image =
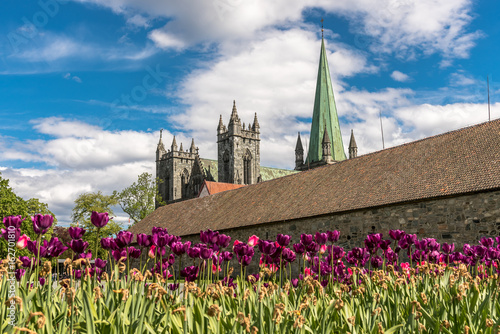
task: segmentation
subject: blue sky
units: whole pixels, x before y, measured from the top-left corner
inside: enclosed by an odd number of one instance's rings
[[[382,149],[379,115],[382,115],[386,148],[485,121],[488,117],[486,77],[490,77],[491,119],[500,118],[500,93],[498,56],[500,48],[499,4],[493,1],[443,0],[352,0],[346,1],[306,0],[207,0],[176,1],[172,0],[55,0],[25,1],[3,0],[0,5],[0,170],[19,194],[26,198],[37,197],[48,204],[62,222],[68,222],[74,199],[83,192],[101,190],[106,193],[129,186],[141,172],[154,173],[154,157],[160,129],[164,129],[165,142],[169,143],[174,133],[186,148],[193,137],[204,158],[216,158],[216,130],[220,114],[227,123],[234,99],[243,122],[251,122],[256,111],[261,125],[261,165],[292,169],[294,165],[294,147],[298,131],[307,140],[312,112],[321,36],[321,19],[324,18],[324,33],[344,143],[353,128],[361,154]],[[118,209],[120,222],[128,219]]]

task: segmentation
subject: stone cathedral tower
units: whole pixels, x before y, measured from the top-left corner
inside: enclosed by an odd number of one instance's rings
[[[218,136],[217,144],[218,146],[218,182],[241,184],[256,184],[260,179],[260,127],[255,113],[253,124],[248,124],[248,128],[245,127],[245,123],[242,124],[237,112],[235,101],[233,101],[233,106],[231,116],[227,128],[223,123],[221,115],[217,130]]]

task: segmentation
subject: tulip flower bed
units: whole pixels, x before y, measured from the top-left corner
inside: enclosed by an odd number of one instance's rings
[[[340,235],[338,231],[310,235],[304,234],[294,244],[289,236],[279,234],[275,240],[261,240],[254,235],[246,242],[231,240],[230,236],[209,230],[200,232],[200,243],[185,242],[161,228],[153,228],[152,235],[138,234],[136,246],[131,246],[133,235],[126,231],[119,232],[115,238],[101,238],[101,246],[110,253],[107,259],[94,258],[82,238],[85,230],[75,227],[70,230],[72,241],[66,246],[55,238],[45,242],[26,240],[18,230],[23,217],[5,217],[3,236],[15,235],[17,248],[28,247],[34,256],[6,259],[0,266],[0,299],[5,306],[0,309],[0,331],[4,333],[285,333],[500,333],[500,269],[500,238],[482,238],[479,245],[464,245],[462,252],[456,251],[453,244],[439,244],[433,239],[421,239],[398,230],[390,230],[388,240],[380,234],[367,235],[364,247],[345,250],[336,244]],[[65,260],[66,279],[53,278],[50,260],[70,248],[74,257]],[[37,216],[33,220],[34,229],[40,237],[51,225],[51,216]],[[91,222],[103,228],[108,220],[107,214],[93,213]],[[252,262],[259,262],[258,272],[246,272]],[[139,264],[138,268],[132,268],[131,261]]]

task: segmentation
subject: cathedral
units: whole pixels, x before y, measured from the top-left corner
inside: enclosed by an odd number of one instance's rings
[[[150,233],[153,227],[162,227],[188,241],[199,242],[199,230],[213,229],[229,235],[234,239],[243,240],[254,234],[264,239],[273,239],[279,232],[288,234],[298,241],[302,233],[313,234],[319,231],[340,230],[339,246],[352,248],[361,246],[366,235],[374,232],[386,234],[392,229],[400,229],[420,237],[430,237],[442,242],[454,242],[458,246],[500,234],[500,119],[490,121],[359,156],[352,131],[346,155],[344,150],[323,39],[322,40],[309,144],[305,151],[299,132],[295,150],[295,170],[285,170],[260,166],[260,127],[256,114],[249,127],[242,124],[234,102],[227,127],[221,117],[217,128],[218,160],[201,159],[193,140],[188,150],[178,146],[174,138],[169,150],[165,149],[160,135],[157,153],[157,176],[163,181],[160,185],[161,196],[169,204],[160,207],[129,229],[132,233]]]
[[[346,160],[328,64],[323,37],[322,39],[310,136],[310,143],[305,160],[302,141],[299,132],[295,152],[295,170],[289,170],[260,166],[260,127],[256,113],[253,122],[246,127],[239,118],[235,100],[234,102],[228,124],[224,125],[223,119],[221,114],[217,128],[217,160],[201,159],[193,138],[189,150],[184,150],[182,143],[178,146],[174,135],[170,149],[166,150],[162,140],[161,132],[156,154],[156,174],[159,181],[159,192],[166,204],[198,197],[205,181],[241,185],[250,185],[303,171],[324,165]],[[357,157],[357,147],[352,131],[349,148],[349,158]]]

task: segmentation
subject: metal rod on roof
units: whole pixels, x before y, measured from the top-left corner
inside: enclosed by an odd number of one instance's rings
[[[489,76],[487,76],[487,82],[488,98],[488,121],[491,121],[490,114],[490,98],[489,81]]]
[[[383,149],[385,149],[384,135],[383,130],[382,118],[381,111],[379,111],[379,116],[380,120],[381,130],[382,139]]]

